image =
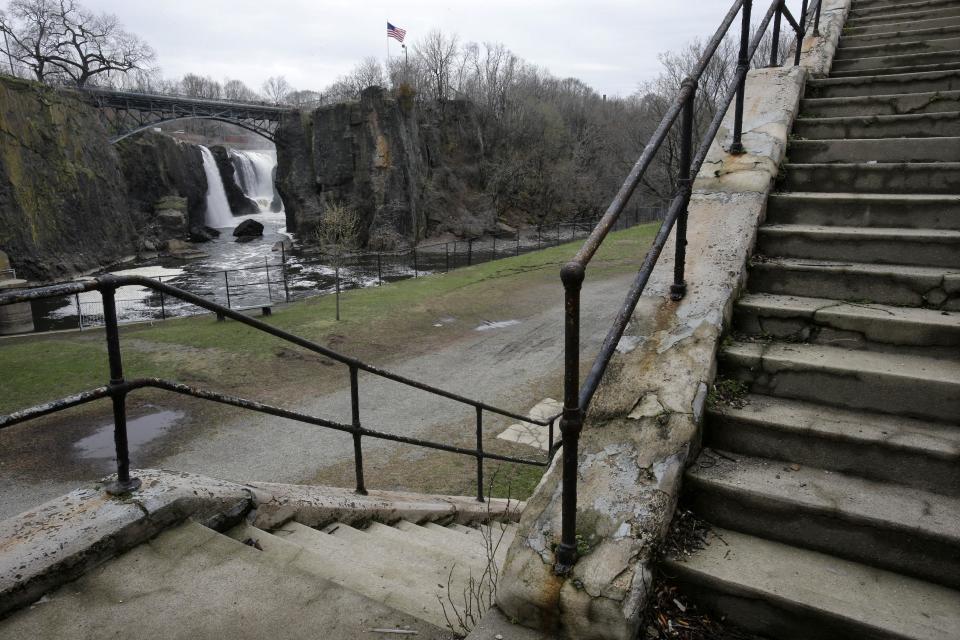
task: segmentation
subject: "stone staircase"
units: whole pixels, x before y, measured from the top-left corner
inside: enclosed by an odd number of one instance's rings
[[[242,523],[222,534],[194,522],[184,523],[52,592],[26,610],[15,613],[0,625],[0,638],[90,638],[121,637],[215,639],[228,638],[334,638],[383,637],[454,638],[447,621],[458,627],[453,601],[461,617],[465,617],[465,599],[476,598],[470,609],[474,625],[484,613],[491,584],[516,532],[517,525],[497,523],[472,527],[401,521],[391,526],[373,522],[361,529],[337,522],[320,530],[290,521],[269,532]]]
[[[710,545],[685,562],[670,560],[664,569],[701,600],[748,629],[773,638],[960,638],[960,0],[855,0],[829,78],[809,80],[778,192],[771,195],[749,272],[748,290],[735,306],[733,333],[719,354],[720,380],[732,402],[715,404],[707,415],[703,452],[686,476],[686,499],[696,513],[715,527]]]

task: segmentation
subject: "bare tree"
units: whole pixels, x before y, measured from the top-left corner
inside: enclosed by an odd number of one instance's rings
[[[227,78],[223,84],[223,99],[231,101],[250,102],[258,100],[260,96],[240,80]]]
[[[270,77],[262,84],[262,90],[268,100],[278,105],[286,102],[287,97],[294,89],[288,82],[283,75]]]
[[[188,73],[180,81],[180,92],[187,97],[210,99],[221,99],[223,96],[223,88],[219,82],[208,76],[202,76],[198,74]]]
[[[328,202],[314,232],[319,248],[324,254],[324,260],[330,263],[335,269],[336,321],[340,321],[340,270],[344,264],[347,252],[356,247],[358,242],[359,220],[355,210],[341,202],[333,203]]]
[[[125,31],[115,16],[90,12],[71,0],[15,0],[9,4],[10,17],[0,16],[0,28],[6,37],[3,45],[5,53],[30,69],[38,80],[59,79],[83,87],[96,77],[113,73],[124,73],[148,67],[155,56],[153,50],[137,36]]]
[[[450,97],[451,82],[453,71],[456,66],[459,54],[458,39],[456,35],[446,35],[438,30],[431,30],[423,40],[414,46],[414,50],[417,61],[428,78],[433,96],[437,101],[442,101]]]

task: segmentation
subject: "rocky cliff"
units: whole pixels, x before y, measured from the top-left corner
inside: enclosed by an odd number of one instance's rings
[[[209,148],[215,160],[223,183],[229,206],[234,215],[246,215],[259,213],[260,209],[256,202],[247,197],[239,185],[236,175],[236,168],[226,148],[218,145]]]
[[[39,84],[0,76],[0,249],[7,252],[20,277],[49,279],[66,276],[108,264],[134,252],[136,247],[136,229],[127,201],[119,156],[107,141],[107,135],[93,110],[75,98]]]
[[[358,213],[360,242],[373,247],[385,247],[446,231],[461,235],[475,235],[495,227],[494,209],[484,193],[479,169],[483,140],[470,103],[453,101],[427,108],[394,99],[383,89],[372,87],[363,92],[360,101],[327,106],[308,113],[292,112],[282,120],[277,137],[278,164],[277,185],[286,207],[287,228],[304,236],[318,223],[326,203],[343,203]]]

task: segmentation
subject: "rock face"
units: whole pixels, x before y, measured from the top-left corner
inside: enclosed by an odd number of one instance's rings
[[[417,240],[437,231],[471,235],[495,228],[494,208],[484,194],[479,168],[482,140],[471,104],[454,100],[431,108],[392,99],[385,90],[373,86],[364,91],[359,102],[326,106],[309,113],[292,112],[283,118],[277,135],[278,187],[286,208],[287,228],[306,238],[321,216],[326,203],[342,203],[355,209],[360,221],[360,242],[369,246],[387,246],[401,240]]]
[[[0,76],[0,248],[8,253],[19,276],[34,279],[54,279],[102,266],[134,253],[136,246],[135,224],[128,205],[120,159],[116,150],[108,144],[106,132],[92,109],[70,95],[36,83]]]
[[[253,200],[246,196],[243,190],[239,185],[236,176],[236,168],[226,148],[218,145],[209,148],[216,162],[224,187],[229,206],[234,215],[247,215],[260,213],[259,206]]]

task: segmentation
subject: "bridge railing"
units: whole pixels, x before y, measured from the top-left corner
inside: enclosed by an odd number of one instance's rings
[[[735,98],[734,126],[728,150],[732,154],[743,154],[742,129],[746,78],[753,59],[771,23],[773,27],[770,66],[779,66],[780,32],[784,19],[797,36],[793,64],[799,65],[803,38],[812,13],[815,35],[818,31],[821,0],[816,0],[812,11],[805,0],[796,19],[783,0],[773,0],[751,38],[751,15],[753,0],[735,0],[708,44],[692,73],[686,78],[638,160],[599,222],[573,259],[562,267],[561,276],[565,292],[564,351],[564,406],[560,423],[563,456],[561,541],[556,550],[556,574],[566,574],[577,560],[576,528],[579,439],[586,413],[629,321],[658,261],[671,232],[676,229],[674,281],[670,288],[671,298],[678,302],[686,293],[684,273],[688,205],[693,183],[719,130],[728,108]],[[660,148],[679,121],[680,143],[678,186],[654,242],[644,258],[637,275],[582,385],[580,381],[580,293],[589,263],[619,218]],[[741,18],[739,50],[735,74],[694,155],[694,106],[700,80],[739,14]]]
[[[484,461],[488,459],[511,463],[546,467],[556,450],[554,427],[558,415],[543,419],[528,417],[375,367],[253,318],[172,286],[141,276],[107,276],[84,282],[73,282],[0,294],[0,306],[96,291],[101,293],[110,377],[107,384],[5,415],[0,415],[0,430],[8,427],[95,401],[108,398],[112,401],[117,469],[117,479],[106,487],[107,492],[118,495],[136,491],[141,482],[131,475],[127,427],[126,397],[138,389],[153,388],[288,419],[352,435],[357,493],[367,493],[364,472],[362,439],[366,437],[470,456],[476,459],[476,495],[478,501],[484,501]],[[348,370],[351,401],[351,422],[347,424],[247,399],[186,385],[178,382],[157,378],[126,379],[124,373],[115,295],[118,288],[131,285],[149,288],[170,297],[177,298],[343,364]],[[359,399],[360,371],[470,407],[474,410],[476,446],[469,448],[372,429],[363,425]],[[548,428],[548,450],[542,460],[497,454],[484,449],[484,414],[492,414]]]

